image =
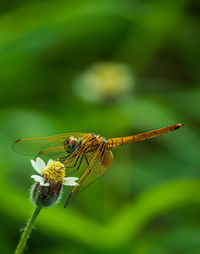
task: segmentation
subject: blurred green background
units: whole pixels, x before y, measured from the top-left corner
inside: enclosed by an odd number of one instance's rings
[[[1,1],[0,14],[0,179],[0,218],[1,222],[0,233],[1,253],[13,253],[20,237],[20,233],[33,209],[28,195],[33,181],[30,177],[34,172],[28,157],[15,153],[12,149],[12,142],[18,138],[44,136],[68,132],[92,132],[108,138],[130,135],[163,127],[176,123],[182,122],[186,125],[176,132],[148,141],[123,146],[114,151],[115,160],[107,172],[79,196],[68,208],[64,208],[66,186],[61,202],[56,206],[42,211],[27,247],[27,253],[67,253],[74,254],[91,253],[178,254],[200,254],[200,157],[199,153],[200,143],[199,125],[200,121],[200,71],[199,1],[184,0],[180,1],[85,0],[63,1],[21,1]]]

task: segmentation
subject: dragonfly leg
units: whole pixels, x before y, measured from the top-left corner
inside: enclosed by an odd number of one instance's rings
[[[84,156],[88,166],[89,168],[89,163],[87,158],[85,154],[84,155]]]
[[[62,161],[64,162],[62,163],[67,164],[67,163],[70,164],[70,162],[74,161],[73,160],[77,155],[78,154],[74,154],[72,157],[71,154],[69,154],[69,155],[65,157],[61,157],[61,159],[66,159]],[[79,158],[79,157],[80,156],[76,157]],[[59,159],[60,159],[60,158],[59,157]]]
[[[69,155],[67,155],[62,157],[61,157],[56,160],[60,161],[62,163],[65,161],[67,160],[65,159],[69,157]]]
[[[78,161],[80,157],[80,154],[76,159],[75,163],[73,164],[75,165],[67,166],[65,167],[67,168],[72,168],[76,167]]]
[[[80,166],[81,166],[82,160],[84,156],[82,154],[78,167],[72,172],[67,173],[66,175],[70,175],[75,173],[75,172],[79,170]],[[74,165],[70,167],[66,167],[68,168],[72,168],[77,166],[76,165],[80,156],[79,156],[76,161]]]

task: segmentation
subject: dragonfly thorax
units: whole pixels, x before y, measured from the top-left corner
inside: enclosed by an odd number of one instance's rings
[[[80,145],[80,141],[78,141],[78,139],[73,136],[70,137],[64,141],[64,145],[66,152],[71,153],[75,151],[78,147]]]

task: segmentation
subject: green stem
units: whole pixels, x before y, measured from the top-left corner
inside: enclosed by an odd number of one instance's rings
[[[40,212],[41,208],[42,207],[36,207],[26,226],[26,227],[22,235],[18,245],[15,251],[15,254],[21,254],[23,251],[26,245],[26,244],[31,232],[34,225],[37,217]]]

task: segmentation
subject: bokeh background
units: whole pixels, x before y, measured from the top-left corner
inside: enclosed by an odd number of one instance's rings
[[[184,0],[180,1],[83,0],[65,1],[1,1],[0,14],[0,195],[0,239],[1,253],[13,253],[19,239],[22,229],[33,210],[29,197],[29,191],[33,182],[30,176],[34,173],[28,157],[15,153],[12,149],[12,142],[18,138],[44,136],[68,132],[93,132],[107,138],[134,134],[167,126],[176,123],[182,122],[186,125],[176,132],[151,140],[124,146],[114,151],[115,160],[107,172],[79,196],[67,209],[63,209],[66,187],[61,202],[54,207],[42,211],[27,246],[26,253],[56,253],[85,254],[91,253],[178,254],[200,254],[200,135],[199,131],[200,117],[200,71],[199,1]]]

